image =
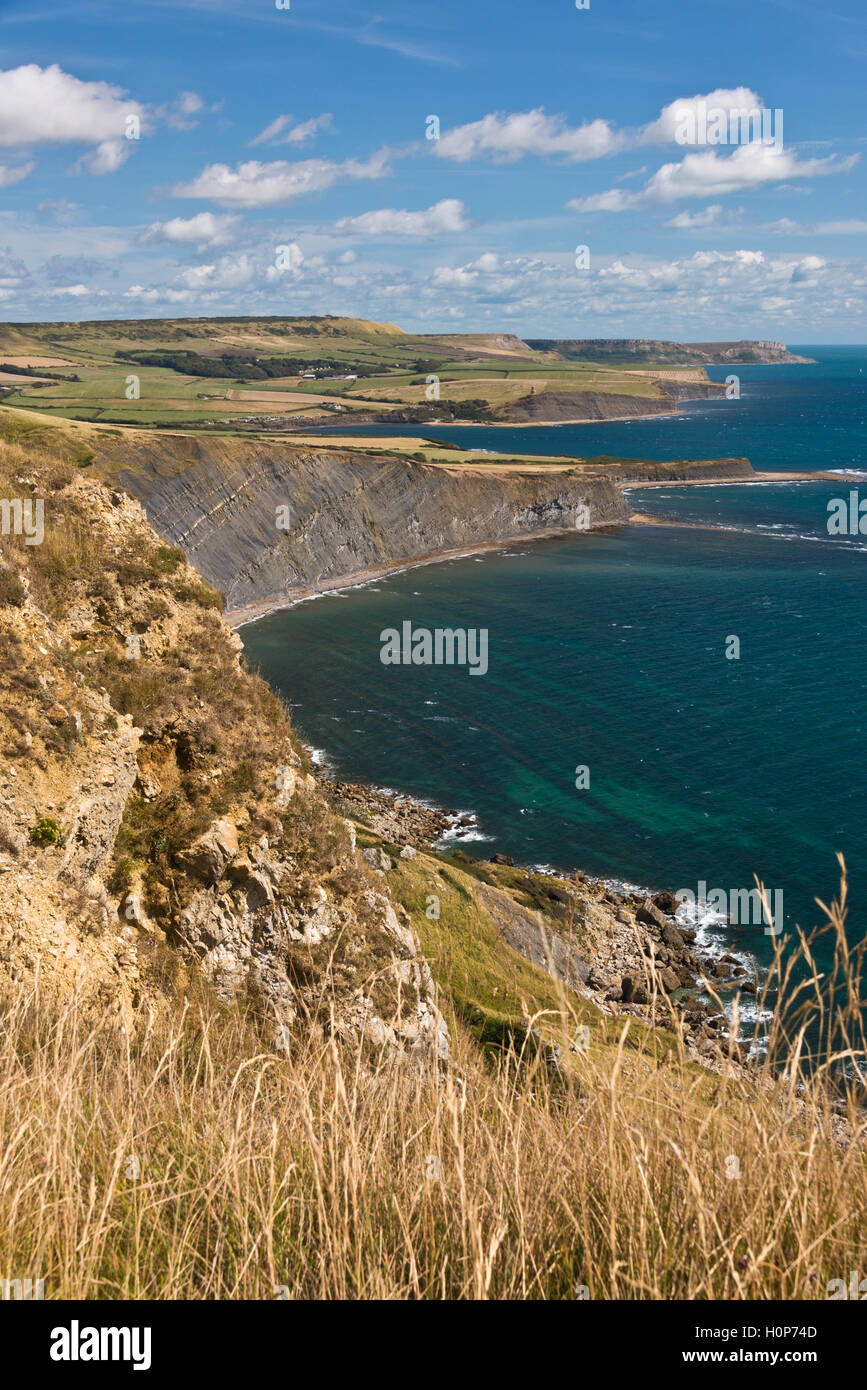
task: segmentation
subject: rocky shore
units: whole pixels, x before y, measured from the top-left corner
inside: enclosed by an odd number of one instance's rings
[[[680,1030],[689,1051],[711,1066],[726,1057],[746,1062],[749,1045],[729,1035],[729,1019],[722,1005],[734,993],[756,997],[761,983],[731,951],[699,943],[697,929],[684,923],[675,894],[620,891],[608,883],[577,871],[568,878],[519,868],[518,886],[536,893],[541,882],[547,891],[545,895],[584,925],[579,953],[570,944],[568,983],[610,1016],[630,1015],[659,1028]],[[399,848],[400,857],[442,849],[441,841],[448,831],[455,832],[455,846],[460,850],[461,828],[470,829],[475,817],[444,811],[384,789],[333,780],[320,770],[317,774],[320,786],[336,810],[366,825],[379,838]],[[515,923],[507,944],[532,959],[539,953],[530,922]],[[366,849],[369,863],[387,876],[394,863],[385,849]],[[515,870],[514,859],[498,852],[487,861],[493,869]],[[550,956],[554,937],[549,935],[541,955]],[[553,960],[542,960],[546,967],[561,975]]]
[[[673,892],[663,891],[648,897],[641,893],[619,893],[604,883],[576,873],[571,881],[608,913],[609,928],[598,940],[586,983],[600,1008],[615,1014],[628,1013],[665,1028],[680,1027],[688,1044],[700,1055],[712,1058],[722,1053],[746,1060],[748,1047],[728,1034],[729,1020],[720,1004],[734,992],[756,996],[760,982],[731,952],[699,944],[697,931],[678,917],[679,902]]]
[[[320,787],[337,809],[368,826],[378,837],[401,846],[408,845],[416,849],[427,849],[442,837],[454,822],[454,818],[439,809],[422,804],[408,797],[361,784],[347,783],[333,780],[318,770]]]

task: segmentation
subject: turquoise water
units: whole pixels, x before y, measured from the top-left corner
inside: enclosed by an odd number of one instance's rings
[[[243,629],[249,657],[294,705],[296,725],[344,777],[373,781],[476,815],[480,839],[463,844],[468,853],[508,852],[523,862],[584,870],[655,887],[749,889],[757,873],[772,890],[782,891],[786,924],[818,921],[814,898],[834,895],[838,877],[835,853],[844,852],[851,876],[853,934],[865,930],[865,694],[867,690],[866,538],[830,538],[826,530],[829,484],[644,489],[633,496],[640,509],[726,529],[628,526],[615,532],[539,542],[392,575],[369,586],[299,605]],[[750,369],[743,399],[701,407],[688,417],[621,427],[496,430],[497,447],[572,452],[574,434],[595,436],[581,451],[674,457],[709,453],[747,453],[759,467],[867,467],[863,446],[866,351],[817,349],[828,358],[814,368]],[[408,620],[416,627],[486,628],[489,670],[477,678],[458,666],[385,666],[380,660],[380,632]],[[765,959],[771,948],[760,928],[742,928],[743,944]],[[589,767],[589,787],[575,788],[577,767]],[[740,641],[740,659],[726,659],[727,640]]]

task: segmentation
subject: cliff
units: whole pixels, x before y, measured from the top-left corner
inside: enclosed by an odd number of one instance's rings
[[[181,547],[198,570],[224,594],[228,610],[282,600],[346,583],[370,571],[433,558],[441,553],[572,531],[584,506],[593,527],[626,522],[630,510],[622,495],[621,484],[653,477],[726,476],[749,475],[747,459],[658,464],[651,461],[589,460],[567,467],[523,471],[459,464],[452,468],[399,455],[368,455],[358,450],[301,447],[277,441],[138,434],[100,440],[98,467],[144,504],[155,530]]]
[[[404,890],[429,835],[417,815],[394,806],[374,814],[347,791],[317,783],[279,699],[244,663],[241,641],[221,617],[221,598],[200,575],[221,583],[233,598],[284,597],[294,588],[335,584],[348,569],[409,562],[443,551],[574,530],[579,505],[597,526],[626,520],[623,484],[649,477],[732,476],[750,470],[746,459],[673,464],[600,458],[523,472],[502,465],[446,466],[340,450],[292,449],[284,444],[162,436],[87,436],[104,450],[99,458],[82,453],[86,431],[50,433],[55,454],[0,443],[0,495],[45,508],[42,534],[30,545],[26,532],[4,535],[0,557],[0,743],[8,763],[0,779],[0,983],[25,988],[37,980],[53,998],[74,998],[81,1015],[131,1031],[203,980],[220,999],[252,1010],[270,1038],[312,1029],[394,1053],[447,1059],[450,1043],[425,948],[431,928],[417,897]],[[506,912],[505,946],[530,961],[534,991],[545,992],[546,953],[569,963],[568,983],[608,997],[618,981],[602,969],[585,985],[584,951],[591,959],[617,928],[598,888],[581,891],[583,929],[566,951],[544,933],[562,931],[577,909],[576,890],[541,888],[525,873],[493,877],[493,896],[464,884],[491,932]],[[517,910],[529,890],[547,924],[542,934]],[[470,1027],[487,1037],[492,1018],[468,999]],[[276,526],[282,506],[290,508],[289,530]],[[622,970],[645,968],[626,954]]]
[[[279,699],[243,663],[240,640],[221,619],[219,598],[174,548],[155,533],[137,501],[54,459],[0,444],[0,492],[6,497],[44,501],[44,535],[33,545],[21,534],[4,536],[0,564],[0,741],[7,761],[0,779],[0,981],[20,989],[37,980],[51,997],[74,996],[84,1017],[111,1019],[128,1030],[186,990],[195,972],[222,998],[254,1008],[269,1036],[302,1024],[393,1050],[448,1055],[447,1031],[434,1002],[431,976],[405,912],[391,901],[381,878],[356,851],[354,825],[333,812],[315,782]]]
[[[667,380],[655,383],[664,394],[656,398],[645,396],[593,391],[562,391],[548,390],[523,397],[498,411],[498,418],[516,423],[558,423],[637,418],[673,413],[680,401],[716,398],[725,394],[725,386],[717,383],[679,382]]]
[[[698,365],[812,363],[812,359],[794,354],[782,343],[770,340],[741,340],[730,342],[685,343],[665,340],[620,339],[530,339],[526,340],[528,346],[535,351],[553,352],[568,360],[627,363],[634,366],[643,362],[679,365]]]

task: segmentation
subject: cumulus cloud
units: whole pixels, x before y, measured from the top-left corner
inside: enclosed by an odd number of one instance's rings
[[[236,215],[201,212],[189,218],[176,217],[163,222],[152,223],[144,232],[140,239],[143,243],[166,242],[184,245],[217,246],[228,243],[232,238],[240,220]]]
[[[491,158],[499,162],[514,162],[527,155],[560,156],[570,162],[589,160],[615,153],[626,144],[625,137],[617,134],[605,120],[599,119],[571,128],[562,115],[548,115],[542,107],[525,112],[508,114],[492,113],[478,121],[453,128],[445,133],[434,144],[435,153],[440,157],[463,162],[477,158]]]
[[[176,290],[169,287],[146,287],[135,283],[123,294],[125,299],[146,303],[188,303],[193,297],[193,293],[189,290]]]
[[[276,304],[291,304],[293,313],[320,313],[324,302],[335,312],[396,321],[410,330],[426,331],[455,317],[477,331],[514,322],[519,332],[545,322],[552,334],[566,336],[580,321],[591,336],[648,336],[670,338],[774,337],[803,342],[815,329],[844,326],[854,339],[867,311],[867,286],[861,258],[823,258],[802,252],[761,251],[747,245],[735,250],[704,249],[682,257],[594,256],[590,271],[577,271],[571,251],[530,254],[479,253],[457,264],[432,266],[425,255],[414,265],[357,254],[286,256],[289,275],[275,267],[276,243],[267,242],[245,255],[209,256],[205,267],[179,267],[161,284],[133,283],[112,295],[120,315],[134,303],[157,312],[182,305],[188,313],[274,313]],[[83,268],[59,282],[61,288],[95,281]],[[9,264],[7,281],[0,275],[0,290],[10,287],[23,268]],[[76,315],[86,315],[87,298],[74,298]],[[111,301],[106,297],[93,301],[102,314]]]
[[[664,226],[682,229],[696,229],[707,228],[718,225],[721,221],[723,210],[721,204],[712,204],[700,212],[694,213],[683,211],[665,223]]]
[[[0,187],[6,187],[17,183],[29,176],[36,166],[34,161],[19,165],[8,165],[0,164]]]
[[[582,212],[617,212],[651,204],[664,204],[683,199],[719,196],[757,188],[777,182],[849,172],[859,159],[858,154],[843,158],[836,156],[799,160],[795,153],[754,143],[736,147],[730,155],[724,156],[713,150],[687,155],[680,162],[663,164],[638,192],[630,193],[618,188],[571,200],[566,206]]]
[[[463,231],[467,225],[464,215],[464,204],[458,199],[444,199],[428,208],[418,211],[383,209],[368,212],[357,216],[340,218],[330,229],[334,235],[362,235],[388,237],[403,237],[422,238]]]
[[[432,279],[435,285],[446,287],[463,289],[474,285],[483,275],[490,275],[497,271],[500,263],[496,253],[484,253],[475,260],[463,266],[457,267],[441,266],[435,268]]]
[[[142,129],[147,125],[147,107],[129,98],[124,89],[104,82],[83,81],[65,72],[56,64],[43,68],[34,63],[0,71],[0,147],[25,147],[41,143],[85,143],[103,147],[125,138],[127,118],[137,116]],[[101,161],[110,164],[112,158],[104,153]]]
[[[676,142],[678,128],[683,129],[683,122],[691,115],[696,121],[702,106],[706,110],[743,111],[762,109],[762,99],[749,88],[739,87],[731,89],[716,89],[706,94],[697,94],[691,97],[679,98],[665,106],[656,120],[639,129],[635,138],[636,144],[661,144]]]
[[[320,130],[332,129],[333,119],[330,113],[324,113],[304,121],[293,124],[294,118],[289,115],[281,115],[276,118],[249,142],[250,147],[270,143],[301,145],[312,139]]]
[[[282,244],[275,248],[275,260],[266,270],[266,280],[273,282],[278,281],[285,275],[296,277],[300,275],[306,259],[298,242],[292,242]]]
[[[87,172],[95,175],[99,175],[116,172],[126,161],[133,151],[134,141],[122,137],[101,142],[94,151],[81,157],[72,167],[70,172],[75,173]]]
[[[177,281],[183,288],[192,290],[203,289],[234,289],[246,286],[255,278],[255,266],[248,254],[244,253],[237,256],[224,255],[218,262],[189,268],[177,276]]]
[[[52,297],[65,297],[80,298],[91,294],[92,292],[89,287],[80,283],[74,285],[58,287],[48,290],[44,293]]]
[[[378,179],[388,173],[388,152],[381,150],[364,163],[351,159],[338,163],[321,159],[313,159],[292,163],[284,161],[261,162],[246,161],[233,168],[223,164],[210,164],[192,181],[176,185],[173,190],[174,196],[208,199],[226,207],[249,208],[286,204],[298,198],[322,191],[343,180],[364,179]]]
[[[586,161],[608,156],[626,148],[674,143],[690,115],[697,120],[700,111],[750,112],[763,109],[760,97],[750,87],[716,88],[709,93],[680,98],[663,107],[656,119],[635,129],[617,129],[609,121],[599,118],[571,127],[563,115],[548,115],[542,107],[523,112],[486,114],[482,119],[450,129],[435,142],[434,151],[440,157],[463,161],[486,157],[501,162],[513,162],[527,155],[560,156],[568,162]]]

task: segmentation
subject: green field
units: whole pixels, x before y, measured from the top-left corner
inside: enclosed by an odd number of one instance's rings
[[[8,406],[91,423],[188,427],[232,427],[240,420],[300,427],[379,416],[414,408],[419,423],[477,419],[506,422],[511,404],[532,394],[589,392],[659,399],[663,392],[645,365],[635,369],[564,360],[552,351],[536,351],[509,335],[409,335],[393,325],[337,318],[240,318],[15,324],[0,324],[0,366],[35,361],[33,376],[2,373],[0,400]],[[287,375],[264,376],[260,363],[283,363],[293,364]],[[156,366],[136,359],[142,354],[175,357]],[[439,397],[428,400],[428,379],[433,374],[439,379]],[[304,377],[303,369],[309,362],[317,377]],[[358,380],[335,379],[357,371]],[[235,375],[210,374],[225,368]]]

